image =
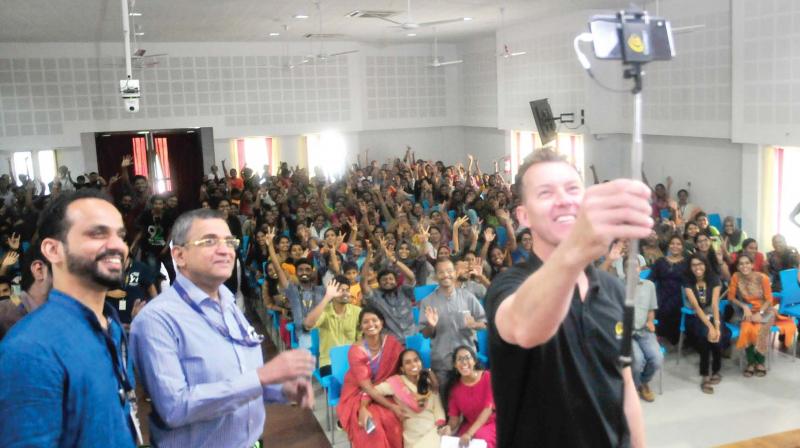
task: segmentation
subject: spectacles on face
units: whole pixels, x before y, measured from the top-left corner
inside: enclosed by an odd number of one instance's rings
[[[456,363],[467,363],[473,359],[471,355],[463,355],[461,356],[457,356],[456,359]]]
[[[702,263],[692,263],[691,266],[692,268],[697,267],[702,267],[705,265]]]
[[[208,248],[216,246],[221,243],[232,249],[238,249],[240,244],[240,240],[236,238],[232,237],[223,237],[219,238],[205,238],[188,242],[184,245],[186,246],[190,245],[195,247]]]

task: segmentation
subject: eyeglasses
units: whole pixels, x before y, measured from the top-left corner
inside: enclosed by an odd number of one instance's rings
[[[468,362],[472,360],[473,359],[471,355],[462,355],[464,356],[460,356],[456,357],[456,363]]]
[[[185,244],[186,246],[191,245],[197,247],[208,248],[213,247],[221,243],[233,249],[238,249],[240,244],[240,240],[236,238],[232,237],[224,237],[220,238],[207,238],[191,241]]]

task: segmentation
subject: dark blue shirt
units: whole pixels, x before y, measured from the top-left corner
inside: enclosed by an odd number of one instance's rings
[[[121,365],[122,353],[126,352],[129,382],[133,385],[133,368],[129,351],[121,349],[123,332],[120,324],[110,317],[108,332],[114,343],[116,353],[111,352],[106,342],[106,335],[93,312],[81,303],[59,291],[52,290],[45,304],[14,326],[0,344],[0,446],[5,448],[18,447],[111,447],[120,448],[135,447],[128,404],[123,407],[119,394],[120,382],[115,372],[114,355],[119,360],[117,365]],[[104,313],[113,317],[113,311],[107,304]]]

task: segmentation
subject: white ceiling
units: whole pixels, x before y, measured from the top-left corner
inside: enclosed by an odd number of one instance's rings
[[[394,29],[390,23],[378,19],[350,18],[345,14],[356,9],[399,11],[392,19],[406,22],[407,0],[321,0],[321,15],[317,13],[314,1],[306,0],[130,0],[132,11],[141,12],[143,16],[131,18],[145,35],[138,38],[139,42],[214,42],[239,41],[302,40],[305,33],[318,33],[320,16],[323,32],[345,34],[344,40],[371,42],[417,42],[433,38],[432,28],[418,29],[416,37],[406,37],[407,31]],[[122,40],[121,0],[2,0],[0,19],[0,42],[106,42]],[[628,3],[621,0],[412,0],[411,7],[414,22],[423,22],[471,16],[474,20],[438,26],[435,31],[443,40],[452,41],[494,31],[499,27],[500,6],[506,9],[506,25],[539,19],[553,13],[592,8],[618,8]],[[300,12],[311,16],[305,20],[297,20],[292,17]],[[282,32],[280,38],[268,37],[269,32]]]

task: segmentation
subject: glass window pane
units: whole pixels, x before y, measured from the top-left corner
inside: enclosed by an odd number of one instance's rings
[[[44,151],[39,151],[37,155],[39,167],[39,178],[45,183],[45,194],[49,194],[49,184],[56,176],[57,169],[56,165],[55,154],[54,150],[42,150]]]
[[[19,176],[25,174],[28,178],[32,178],[34,174],[32,159],[32,153],[28,150],[23,152],[15,152],[13,155],[14,181],[15,184],[20,185]]]

